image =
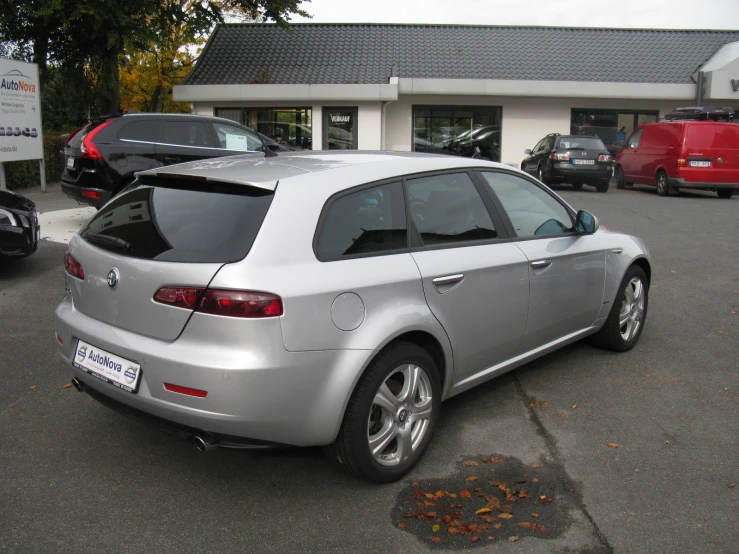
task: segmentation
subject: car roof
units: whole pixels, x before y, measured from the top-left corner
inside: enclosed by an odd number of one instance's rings
[[[471,167],[495,167],[513,169],[500,163],[446,155],[406,152],[352,151],[299,151],[297,152],[283,152],[276,156],[265,157],[261,154],[248,154],[204,160],[163,167],[138,173],[135,175],[150,177],[181,175],[203,178],[210,181],[247,185],[274,191],[280,181],[320,172],[337,171],[354,166],[365,166],[362,173],[370,177],[366,182],[370,182],[418,172]]]

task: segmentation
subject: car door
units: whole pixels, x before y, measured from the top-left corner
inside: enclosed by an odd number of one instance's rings
[[[166,120],[162,135],[156,146],[156,157],[164,165],[170,165],[224,155],[221,149],[216,149],[210,132],[205,121],[185,118],[176,118]]]
[[[639,127],[630,135],[622,149],[619,161],[626,181],[631,182],[641,182],[639,172],[640,163],[639,156],[639,145],[644,127]]]
[[[412,255],[421,273],[426,300],[432,312],[444,328],[452,345],[455,366],[454,383],[459,383],[486,369],[515,356],[519,349],[526,325],[529,289],[528,284],[528,261],[520,249],[510,242],[505,242],[503,223],[481,185],[475,183],[468,172],[451,172],[409,178],[404,182],[412,221]]]
[[[602,303],[605,281],[606,261],[600,238],[594,235],[580,235],[574,231],[574,219],[569,209],[550,191],[523,177],[502,171],[485,171],[480,173],[499,206],[510,234],[516,237],[513,243],[523,252],[528,261],[529,295],[528,322],[520,353],[524,353],[591,326],[595,322]]]
[[[524,160],[523,159],[522,165],[522,169],[526,172],[530,174],[535,176],[537,171],[538,164],[537,160],[537,156],[542,147],[542,145],[546,142],[546,138],[539,141]]]

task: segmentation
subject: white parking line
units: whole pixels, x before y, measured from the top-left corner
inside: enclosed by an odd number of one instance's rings
[[[68,243],[72,236],[96,213],[96,209],[92,207],[81,207],[70,209],[46,212],[39,214],[39,223],[41,227],[41,239],[59,243]]]

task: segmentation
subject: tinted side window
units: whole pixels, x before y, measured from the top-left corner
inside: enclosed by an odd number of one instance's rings
[[[537,143],[532,152],[535,153],[540,152],[543,148],[544,143],[545,145],[545,139],[543,139]]]
[[[119,131],[117,135],[119,140],[126,140],[148,142],[156,142],[161,125],[161,121],[147,120],[137,120],[126,123]]]
[[[422,238],[424,245],[430,245],[479,240],[494,239],[498,236],[487,210],[478,192],[467,173],[454,173],[407,180],[408,198],[413,221]]]
[[[632,134],[628,140],[626,146],[629,148],[634,148],[638,147],[643,132],[643,128],[639,129]]]
[[[162,143],[187,146],[200,146],[207,147],[211,146],[205,124],[199,121],[166,121]]]
[[[316,248],[319,259],[333,259],[348,256],[378,253],[407,248],[407,228],[402,187],[399,182],[361,190],[342,196],[331,203],[322,225]]]
[[[552,196],[542,189],[529,181],[516,176],[504,173],[484,172],[482,174],[488,184],[500,201],[519,237],[560,234],[573,230],[573,223],[568,210]]]
[[[263,145],[261,140],[255,134],[231,125],[220,123],[212,123],[218,140],[217,148],[218,147],[230,150],[243,151],[255,151],[262,150]]]

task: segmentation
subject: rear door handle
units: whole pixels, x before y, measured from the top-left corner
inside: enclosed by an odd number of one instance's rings
[[[531,263],[532,268],[537,269],[543,269],[548,267],[552,264],[552,260],[550,259],[545,259],[547,260],[542,260],[536,261]]]
[[[177,156],[165,156],[164,158],[165,162],[172,164],[173,164],[177,163],[181,161],[181,157]]]
[[[455,288],[462,282],[464,278],[464,274],[454,274],[436,278],[432,280],[433,285],[440,294],[443,294]]]

